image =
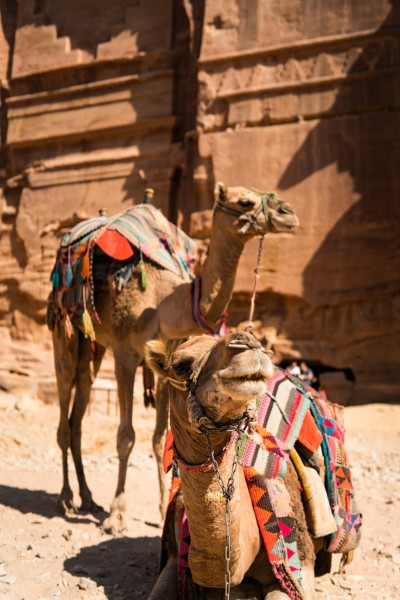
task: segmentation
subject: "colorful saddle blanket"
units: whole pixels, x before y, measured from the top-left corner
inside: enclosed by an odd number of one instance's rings
[[[327,470],[327,491],[335,519],[337,516],[338,532],[326,538],[326,549],[331,552],[346,552],[358,545],[360,538],[361,514],[355,510],[349,519],[345,514],[339,498],[341,487],[354,499],[354,494],[348,464],[344,465],[345,455],[335,451],[336,442],[331,440],[344,439],[343,420],[334,421],[332,410],[337,416],[340,411],[323,396],[311,388],[306,389],[286,372],[278,369],[268,384],[267,393],[257,402],[257,422],[255,434],[244,436],[238,449],[239,461],[243,468],[254,510],[266,552],[275,575],[283,588],[292,600],[304,600],[301,575],[301,567],[298,555],[295,533],[296,523],[293,517],[290,497],[283,480],[291,450],[297,440],[301,439],[312,451],[321,446]],[[175,515],[175,528],[178,533],[179,570],[189,569],[188,556],[190,541],[190,533],[185,514],[181,512]],[[179,473],[174,469],[170,501],[179,493]],[[342,523],[347,519],[354,531],[349,544],[347,533],[348,529]],[[336,466],[339,459],[341,463],[340,469]],[[345,537],[348,543],[340,544]]]
[[[141,204],[121,212],[110,218],[101,217],[85,221],[75,226],[62,240],[61,247],[65,249],[78,244],[88,238],[103,248],[112,248],[112,242],[102,244],[102,237],[106,232],[117,232],[134,247],[150,260],[162,267],[179,275],[187,271],[193,257],[194,243],[183,231],[166,219],[162,212],[151,205]],[[121,258],[112,254],[113,258]],[[123,256],[123,259],[131,256]],[[113,237],[105,235],[111,239]]]
[[[195,244],[184,232],[166,219],[160,211],[153,206],[141,204],[119,213],[111,218],[103,217],[90,219],[78,224],[63,237],[51,276],[53,289],[48,306],[48,324],[51,330],[56,320],[64,319],[77,325],[83,326],[84,333],[93,339],[94,333],[92,320],[99,321],[94,302],[94,279],[108,281],[110,275],[116,283],[115,288],[119,291],[130,279],[136,266],[140,264],[143,290],[147,284],[144,257],[161,267],[174,273],[188,282],[191,278],[191,270]],[[114,259],[111,262],[106,255]]]

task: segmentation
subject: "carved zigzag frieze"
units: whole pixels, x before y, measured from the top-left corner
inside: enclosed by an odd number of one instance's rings
[[[400,71],[400,44],[399,31],[389,30],[385,32],[364,32],[295,43],[291,45],[243,51],[199,60],[201,89],[198,122],[207,130],[219,129],[224,126],[239,123],[260,123],[265,124],[295,120],[300,117],[312,118],[327,111],[334,102],[340,86],[351,85],[359,90],[348,101],[345,107],[343,103],[336,105],[338,111],[350,113],[356,111],[358,100],[374,87],[368,81],[374,79],[384,80],[385,92],[381,94],[382,98],[386,95],[386,103],[397,105],[397,95],[393,93],[389,78]],[[314,93],[324,98],[322,102],[313,102],[310,98]],[[370,105],[384,101],[374,98]]]

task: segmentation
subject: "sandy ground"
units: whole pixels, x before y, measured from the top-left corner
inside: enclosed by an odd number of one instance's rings
[[[56,440],[58,410],[56,405],[45,404],[26,395],[20,397],[0,391],[0,598],[10,600],[104,600],[126,600],[147,597],[157,576],[160,535],[158,509],[158,490],[155,465],[150,443],[155,411],[144,409],[140,395],[135,402],[134,423],[138,439],[129,466],[127,499],[129,503],[130,528],[126,535],[114,537],[103,532],[101,526],[105,513],[98,518],[91,515],[78,515],[62,518],[56,512],[56,499],[61,486],[61,462]],[[354,482],[364,516],[364,531],[362,543],[345,575],[329,575],[317,580],[315,598],[319,600],[370,599],[393,600],[400,597],[400,552],[398,504],[400,496],[399,475],[400,453],[399,438],[400,406],[371,405],[346,409],[347,438]],[[118,420],[113,401],[109,415],[105,399],[97,397],[84,421],[83,448],[88,481],[97,502],[108,508],[113,496],[117,474],[115,439]],[[71,465],[71,479],[76,493],[76,480]]]

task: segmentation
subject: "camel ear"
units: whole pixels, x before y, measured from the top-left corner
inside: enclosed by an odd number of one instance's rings
[[[146,343],[144,348],[145,360],[148,367],[158,374],[164,376],[168,375],[169,366],[167,349],[166,345],[163,341],[159,340],[153,340]]]
[[[215,201],[218,202],[226,202],[228,199],[228,190],[224,183],[220,182],[217,182],[214,192],[215,196]]]

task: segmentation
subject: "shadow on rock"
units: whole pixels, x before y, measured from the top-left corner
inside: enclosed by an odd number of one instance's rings
[[[56,517],[63,517],[67,523],[97,523],[99,526],[107,513],[103,512],[99,518],[85,516],[85,513],[79,513],[75,515],[73,513],[64,515],[57,511],[58,494],[52,494],[42,490],[33,490],[3,485],[0,485],[0,504],[7,507],[17,510],[23,514],[33,513],[49,519]]]
[[[156,580],[158,573],[160,537],[140,537],[136,538],[122,537],[110,539],[97,545],[83,548],[75,557],[65,560],[64,569],[73,575],[94,581],[97,586],[103,586],[107,598],[111,600],[127,600],[139,598],[146,598],[151,590]]]

